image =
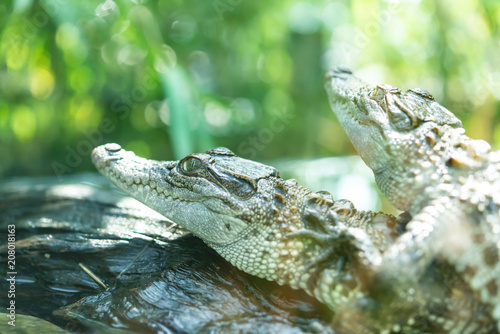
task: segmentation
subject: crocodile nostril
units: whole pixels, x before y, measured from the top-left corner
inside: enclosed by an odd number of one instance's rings
[[[120,151],[122,149],[120,145],[115,143],[107,143],[109,144],[105,144],[105,146],[104,146],[107,151],[114,153]]]
[[[333,69],[334,71],[339,73],[340,74],[347,74],[351,75],[353,74],[352,71],[348,68],[343,66],[339,66]]]
[[[351,70],[349,68],[341,66],[336,66],[338,67],[331,68],[325,75],[325,81],[327,81],[333,78],[347,79],[347,77],[352,75],[353,74]]]

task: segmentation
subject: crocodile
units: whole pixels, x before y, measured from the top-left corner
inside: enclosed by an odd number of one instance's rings
[[[491,150],[490,144],[483,140],[473,140],[467,136],[460,120],[451,112],[437,102],[429,92],[419,88],[403,91],[392,85],[370,85],[357,78],[348,68],[336,67],[325,74],[325,85],[333,111],[359,154],[367,166],[372,169],[377,185],[394,207],[409,213],[412,217],[406,228],[406,232],[384,253],[380,268],[373,278],[370,293],[372,304],[359,309],[365,314],[373,313],[373,323],[377,322],[373,305],[384,302],[386,315],[401,313],[400,308],[417,285],[423,288],[422,282],[430,266],[447,263],[471,291],[470,297],[483,306],[472,310],[476,320],[482,317],[490,318],[489,327],[481,328],[487,332],[500,331],[500,199],[500,152]],[[471,319],[465,318],[444,325],[450,332]]]
[[[407,218],[359,210],[348,200],[334,200],[331,194],[325,191],[313,192],[300,186],[295,179],[283,180],[275,168],[238,157],[227,148],[215,148],[202,153],[192,154],[179,161],[159,161],[142,158],[114,143],[96,147],[92,154],[92,160],[97,169],[123,191],[190,231],[237,268],[250,274],[298,289],[302,289],[322,302],[334,311],[363,295],[369,279],[379,266],[384,252],[404,230]]]
[[[332,326],[337,333],[380,333],[384,332],[425,333],[448,332],[447,327],[460,316],[467,320],[457,329],[464,332],[491,332],[492,319],[488,316],[470,316],[469,311],[482,312],[482,304],[478,306],[469,287],[447,262],[432,265],[425,269],[427,281],[414,283],[412,295],[398,302],[377,299],[377,294],[382,290],[377,282],[387,252],[407,234],[406,225],[410,217],[406,213],[396,217],[387,214],[357,210],[349,200],[336,200],[325,191],[313,192],[298,185],[294,179],[283,180],[275,168],[238,157],[227,148],[215,148],[204,153],[192,154],[179,161],[158,161],[142,158],[116,144],[106,144],[93,149],[92,160],[98,170],[122,190],[193,233],[233,265],[247,273],[298,289],[304,290],[334,311]],[[403,305],[400,311],[397,318],[392,317],[393,305]],[[387,277],[388,284],[397,283],[399,278]],[[457,314],[456,310],[467,310],[469,315]],[[366,306],[376,307],[377,313]]]

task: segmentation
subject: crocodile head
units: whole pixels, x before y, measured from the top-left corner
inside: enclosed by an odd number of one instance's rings
[[[262,186],[261,180],[279,176],[278,171],[272,167],[237,157],[230,150],[223,148],[216,148],[200,154],[192,154],[179,161],[157,161],[138,157],[132,152],[124,150],[117,144],[108,144],[97,147],[92,154],[92,160],[97,169],[121,189],[173,221],[186,228],[209,244],[222,245],[234,242],[244,232],[248,230],[249,209],[258,209],[267,210],[268,203],[259,196],[259,190]]]
[[[391,191],[393,185],[388,181],[389,173],[395,178],[400,178],[399,182],[405,177],[404,173],[413,173],[422,171],[429,162],[428,160],[433,153],[432,148],[439,136],[448,129],[455,129],[459,132],[463,130],[461,121],[450,112],[435,101],[431,94],[424,90],[417,88],[403,92],[396,87],[389,85],[368,85],[353,75],[351,71],[345,68],[333,68],[325,75],[325,84],[333,110],[357,151],[366,164],[373,170],[380,188],[396,207],[402,210],[409,210],[403,199],[390,198],[394,195]],[[406,169],[401,171],[403,165]],[[414,174],[410,179],[415,179]]]

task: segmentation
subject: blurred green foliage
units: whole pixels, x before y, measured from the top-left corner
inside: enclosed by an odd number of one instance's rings
[[[312,157],[355,154],[329,108],[322,84],[323,72],[332,65],[347,65],[366,80],[394,84],[402,88],[421,87],[431,91],[437,99],[462,119],[470,136],[485,139],[498,148],[500,141],[500,2],[495,0],[391,1],[359,0],[318,1],[180,0],[159,1],[65,0],[14,0],[0,3],[0,177],[16,175],[66,175],[75,171],[92,170],[89,155],[93,147],[106,142],[116,142],[140,155],[157,159],[172,159],[215,146],[226,146],[243,157],[262,160],[284,157]]]

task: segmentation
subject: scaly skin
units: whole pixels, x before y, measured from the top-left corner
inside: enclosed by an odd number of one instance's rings
[[[450,332],[464,322],[477,320],[482,316],[487,317],[476,324],[489,323],[487,318],[492,317],[496,328],[500,329],[500,196],[500,152],[490,152],[490,145],[483,140],[473,140],[467,137],[460,121],[449,111],[437,103],[429,93],[421,89],[415,89],[403,92],[391,85],[369,85],[356,78],[347,68],[335,68],[326,73],[325,84],[333,110],[363,160],[373,171],[379,188],[396,208],[409,212],[413,218],[407,226],[407,231],[385,252],[380,269],[373,281],[370,292],[371,301],[376,304],[385,300],[383,311],[376,311],[367,306],[361,312],[372,313],[371,326],[378,327],[376,314],[388,315],[398,313],[398,308],[407,301],[416,287],[423,291],[428,287],[422,283],[429,268],[437,263],[449,264],[472,292],[471,298],[486,306],[470,309],[472,316],[462,312],[458,319],[445,325]],[[483,332],[494,331],[491,327],[482,327]]]
[[[125,192],[192,232],[231,263],[245,272],[298,289],[303,289],[335,311],[364,296],[369,279],[380,263],[382,254],[404,227],[404,219],[399,220],[390,215],[355,210],[351,202],[344,200],[334,201],[328,192],[313,192],[297,185],[296,180],[282,180],[277,170],[272,167],[240,158],[225,148],[212,149],[203,154],[190,155],[180,161],[156,161],[137,157],[134,153],[123,150],[118,144],[107,144],[94,149],[92,159],[98,170]]]
[[[155,161],[138,157],[115,144],[106,144],[95,149],[91,157],[97,169],[120,188],[142,202],[191,231],[230,262],[245,272],[299,289],[303,289],[336,312],[331,326],[339,333],[378,333],[391,331],[402,333],[425,333],[448,332],[447,324],[458,319],[462,321],[454,328],[463,333],[491,332],[491,318],[480,314],[483,308],[472,298],[470,289],[447,263],[429,266],[425,271],[426,280],[412,283],[412,293],[395,301],[376,296],[385,291],[378,282],[386,283],[390,286],[396,282],[393,277],[379,278],[385,252],[405,229],[407,217],[396,218],[386,214],[358,211],[346,200],[334,201],[329,193],[321,192],[314,193],[297,185],[295,180],[282,180],[274,168],[237,157],[227,149],[217,148],[202,154],[193,154],[179,161]],[[471,317],[472,311],[479,315]]]

